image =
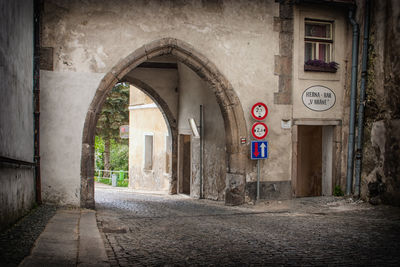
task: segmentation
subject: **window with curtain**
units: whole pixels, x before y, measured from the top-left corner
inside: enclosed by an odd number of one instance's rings
[[[332,30],[333,22],[315,21],[317,20],[305,19],[305,62],[312,60],[319,60],[328,63],[332,61],[332,49],[333,43]]]

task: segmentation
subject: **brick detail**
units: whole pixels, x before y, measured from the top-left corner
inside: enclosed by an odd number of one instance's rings
[[[281,54],[275,56],[275,69],[274,71],[275,75],[279,76],[279,83],[278,92],[274,93],[274,104],[292,104],[292,89],[293,85],[292,81],[293,61],[293,0],[283,0],[279,2],[279,17],[274,17],[274,31],[279,31],[279,53]]]

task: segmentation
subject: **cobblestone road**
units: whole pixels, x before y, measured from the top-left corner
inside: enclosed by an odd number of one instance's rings
[[[215,202],[204,200],[195,200],[180,196],[153,195],[133,193],[123,190],[116,191],[103,186],[96,188],[96,204],[98,224],[105,240],[107,253],[112,266],[249,266],[271,265],[292,266],[306,265],[331,266],[400,266],[400,209],[381,206],[373,207],[366,204],[349,203],[339,199],[300,199],[275,205],[266,203],[252,207],[227,207]]]

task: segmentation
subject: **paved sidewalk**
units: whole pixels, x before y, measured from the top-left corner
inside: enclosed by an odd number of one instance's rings
[[[32,247],[33,247],[37,239],[44,230],[49,221],[56,213],[57,207],[53,205],[48,205],[44,204],[33,209],[8,229],[1,233],[0,234],[0,265],[3,267],[15,267],[19,265],[24,258],[30,255]]]
[[[30,256],[23,261],[19,266],[109,266],[108,261],[103,242],[97,227],[95,211],[75,209],[70,210],[66,209],[59,209],[54,217],[50,220],[42,234],[38,238],[32,251]]]

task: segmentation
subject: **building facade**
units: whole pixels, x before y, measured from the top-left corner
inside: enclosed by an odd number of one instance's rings
[[[197,197],[224,200],[228,203],[237,204],[255,199],[257,172],[256,162],[250,159],[251,130],[254,121],[251,115],[252,105],[260,101],[268,105],[269,113],[264,122],[268,125],[269,158],[260,162],[261,198],[288,198],[294,196],[330,195],[335,185],[342,186],[345,169],[347,128],[346,103],[352,33],[347,21],[348,5],[320,5],[270,1],[252,2],[221,1],[157,2],[123,1],[115,3],[44,1],[42,47],[52,52],[51,70],[42,70],[42,85],[43,97],[47,97],[42,109],[47,110],[61,97],[72,112],[62,114],[63,106],[59,105],[48,114],[44,112],[43,117],[65,122],[57,127],[42,127],[42,138],[63,140],[69,139],[74,143],[81,140],[82,146],[65,144],[71,168],[59,173],[54,149],[50,141],[42,146],[43,187],[52,186],[43,193],[50,199],[65,194],[62,199],[69,203],[93,202],[91,166],[82,163],[91,158],[92,150],[91,124],[101,106],[102,96],[115,81],[127,81],[149,94],[165,113],[172,137],[170,193],[176,193],[189,163],[190,169],[190,195]],[[199,139],[193,138],[188,121],[190,117],[200,124],[200,104],[204,111],[204,136],[202,146]],[[44,177],[63,177],[69,184],[64,186]],[[318,62],[337,62],[332,68],[317,67]],[[51,159],[51,169],[46,162]],[[72,131],[70,124],[76,125]],[[75,192],[81,193],[77,199]]]
[[[131,86],[130,91],[129,122],[129,188],[140,190],[161,191],[168,192],[169,185],[169,181],[171,174],[170,170],[171,154],[171,140],[165,120],[161,112],[151,98],[135,87]]]
[[[367,11],[364,1],[337,0],[315,1],[311,0],[281,1],[194,1],[77,1],[43,0],[41,6],[41,53],[40,89],[41,105],[40,144],[41,189],[44,200],[61,204],[94,207],[93,161],[95,125],[107,92],[118,82],[128,82],[147,94],[160,109],[165,120],[171,144],[168,182],[166,187],[169,193],[186,193],[195,198],[222,200],[233,206],[256,199],[258,172],[260,181],[260,198],[264,199],[308,196],[331,195],[335,189],[352,193],[352,182],[347,179],[353,160],[365,156],[360,189],[364,198],[377,198],[377,202],[398,203],[400,188],[397,168],[398,156],[398,111],[397,64],[400,53],[397,44],[399,8],[396,1],[370,1],[370,34],[363,34]],[[352,87],[364,75],[360,71],[363,36],[369,36],[369,63],[367,86],[367,106],[364,150],[358,149],[348,157],[354,134],[350,118]],[[261,121],[267,125],[268,159],[257,161],[251,159],[252,130],[256,121],[251,114],[253,105],[260,102],[267,104],[268,116]],[[200,133],[200,138],[195,137],[189,121],[194,122]]]

